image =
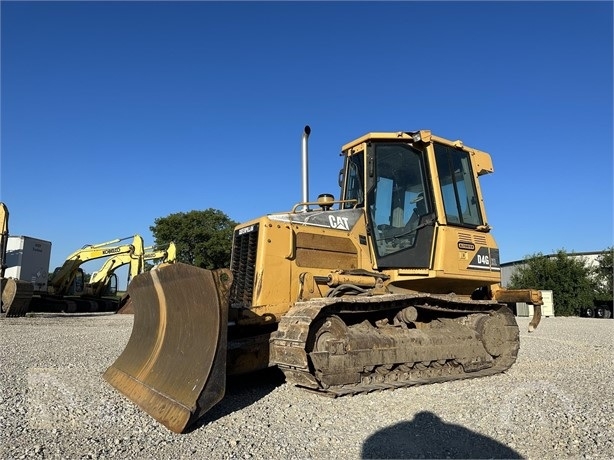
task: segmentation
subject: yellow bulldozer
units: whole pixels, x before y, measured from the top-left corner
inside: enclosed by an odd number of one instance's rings
[[[226,376],[276,366],[284,372],[287,382],[314,392],[337,396],[497,374],[514,364],[519,348],[519,331],[515,318],[505,303],[522,301],[536,305],[530,331],[539,324],[541,297],[539,290],[504,290],[500,285],[499,251],[488,222],[478,177],[494,172],[490,154],[434,135],[429,131],[369,133],[341,147],[344,163],[339,177],[340,199],[324,193],[315,201],[308,201],[308,126],[302,137],[303,200],[288,212],[269,214],[235,227],[230,269],[206,270],[181,263],[164,265],[134,278],[128,289],[135,311],[133,331],[124,351],[104,373],[105,380],[165,426],[176,433],[188,432],[199,418],[224,396]]]

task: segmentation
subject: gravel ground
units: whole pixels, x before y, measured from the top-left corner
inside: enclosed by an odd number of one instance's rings
[[[2,345],[0,352],[0,458],[44,458],[241,459],[468,458],[577,458],[614,459],[614,407],[611,383],[614,372],[614,320],[575,318],[545,318],[536,332],[527,334],[528,318],[518,318],[521,334],[521,350],[516,364],[506,373],[494,376],[335,399],[314,395],[284,384],[279,372],[273,369],[229,382],[225,399],[206,414],[201,427],[184,436],[171,433],[133,405],[100,377],[124,348],[132,329],[132,315],[60,316],[42,315],[23,318],[0,318]]]

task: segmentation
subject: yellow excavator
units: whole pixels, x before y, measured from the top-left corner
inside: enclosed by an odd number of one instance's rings
[[[12,278],[5,278],[5,271],[7,267],[6,256],[7,258],[7,247],[9,236],[9,210],[5,203],[0,202],[0,275],[1,297],[0,309],[3,315],[10,316],[23,316],[27,310],[32,297],[34,287],[32,283]]]
[[[488,222],[479,178],[494,171],[490,155],[456,140],[451,141],[425,130],[409,132],[371,132],[342,146],[343,165],[339,178],[340,198],[323,193],[316,201],[308,201],[307,168],[309,127],[305,128],[302,139],[303,199],[289,211],[270,214],[239,225],[234,230],[230,269],[206,270],[181,263],[166,264],[134,278],[128,287],[135,313],[132,334],[123,352],[103,375],[110,384],[169,429],[180,434],[191,429],[197,420],[224,396],[226,376],[276,366],[282,370],[288,383],[322,394],[338,396],[496,374],[505,371],[515,362],[519,347],[519,331],[515,318],[505,303],[522,301],[536,305],[530,331],[540,322],[542,298],[538,290],[504,290],[500,285],[499,251]]]
[[[75,279],[83,273],[80,266],[85,263],[92,260],[108,257],[113,257],[124,254],[136,254],[135,260],[138,260],[144,252],[143,238],[139,235],[134,235],[132,243],[118,246],[110,246],[129,239],[131,237],[120,238],[94,245],[86,245],[69,255],[66,259],[62,266],[57,268],[49,281],[48,294],[58,296],[63,296],[71,294],[79,294],[83,292],[84,286],[84,282],[75,283]]]
[[[46,293],[33,296],[28,311],[35,312],[70,312],[68,313],[99,311],[117,311],[119,304],[118,300],[103,299],[96,290],[97,286],[86,289],[84,274],[81,265],[89,261],[104,258],[110,258],[122,255],[134,255],[134,263],[142,265],[144,249],[143,240],[140,235],[133,235],[131,244],[115,245],[132,237],[119,238],[102,243],[84,246],[68,256],[61,267],[56,268],[49,281]]]

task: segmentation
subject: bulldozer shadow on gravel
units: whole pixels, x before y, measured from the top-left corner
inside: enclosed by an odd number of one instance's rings
[[[430,412],[424,411],[417,414],[412,421],[399,423],[379,431],[367,439],[363,445],[361,459],[414,459],[418,458],[435,459],[445,458],[468,459],[519,459],[523,458],[519,453],[503,444],[487,436],[480,434],[458,425],[445,423],[441,418]]]
[[[276,367],[271,367],[266,369],[242,375],[228,376],[226,384],[225,397],[196,422],[187,432],[195,431],[208,424],[234,412],[245,408],[264,397],[286,382],[283,373]]]

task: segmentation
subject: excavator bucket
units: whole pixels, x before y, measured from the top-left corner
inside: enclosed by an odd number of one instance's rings
[[[125,294],[126,295],[122,296],[119,302],[119,307],[117,311],[115,312],[118,314],[134,314],[133,305],[132,307],[132,302],[129,295]]]
[[[1,279],[2,286],[1,289],[1,311],[8,317],[16,317],[25,316],[28,311],[29,305],[33,295],[33,287],[32,283],[11,278],[7,279]]]
[[[228,312],[228,292],[232,279],[231,271],[225,269],[211,271],[180,263],[159,265],[156,269],[136,276],[129,285],[128,290],[134,311],[134,320],[132,334],[123,352],[106,371],[103,376],[110,384],[173,432],[182,433],[188,430],[202,415],[223,398],[225,392]]]

